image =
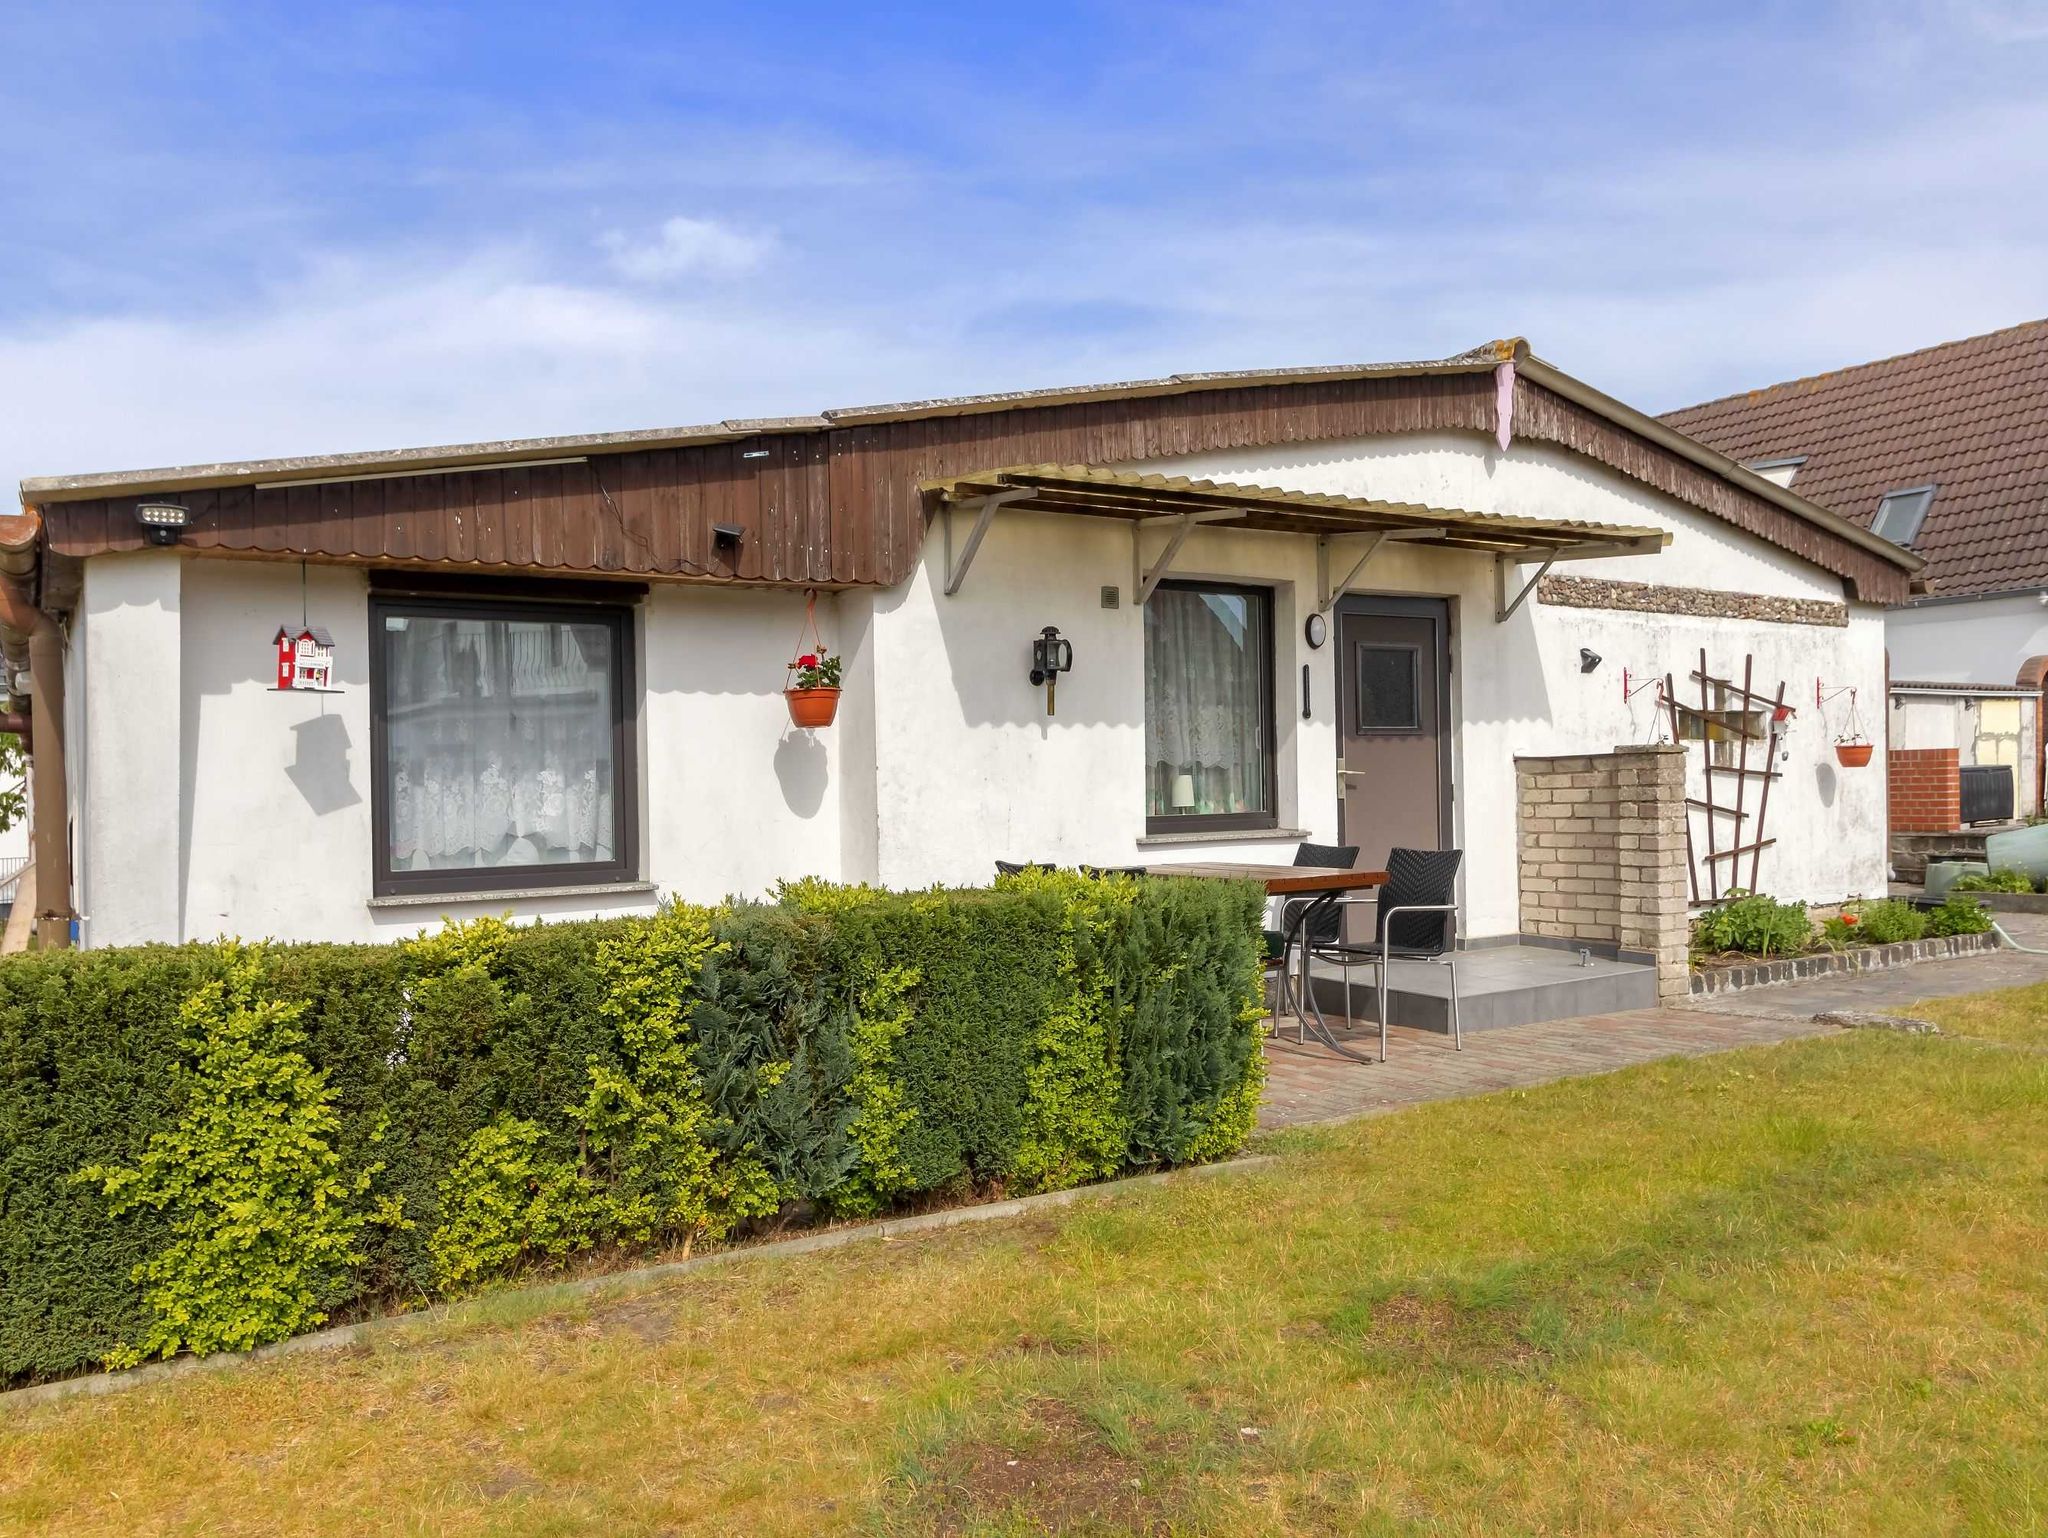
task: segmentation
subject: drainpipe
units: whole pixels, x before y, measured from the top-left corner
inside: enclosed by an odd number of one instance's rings
[[[37,873],[36,934],[41,949],[65,948],[71,944],[71,878],[63,728],[63,636],[58,626],[37,607],[30,591],[39,567],[42,522],[38,509],[25,505],[18,514],[0,515],[0,655],[8,672],[8,695],[15,675],[25,670],[31,679],[29,716],[21,736],[30,757],[32,815],[32,855]],[[0,730],[20,730],[18,710],[0,718]]]

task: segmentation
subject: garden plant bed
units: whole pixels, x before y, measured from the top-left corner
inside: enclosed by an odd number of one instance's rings
[[[1999,942],[1995,933],[1936,937],[1879,945],[1858,946],[1767,960],[1740,954],[1708,958],[1694,968],[1691,978],[1691,994],[1706,995],[1847,973],[1886,969],[1929,960],[1951,959],[1995,950]]]
[[[2048,893],[2018,893],[1983,890],[1972,890],[1968,893],[1986,909],[1995,912],[2038,914],[2048,914]]]

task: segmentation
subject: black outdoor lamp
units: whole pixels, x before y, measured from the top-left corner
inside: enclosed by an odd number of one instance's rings
[[[1586,647],[1581,647],[1579,655],[1580,659],[1580,670],[1582,674],[1589,674],[1597,669],[1601,664],[1603,659],[1599,654]]]
[[[163,502],[140,502],[135,509],[135,515],[150,543],[159,546],[172,546],[178,542],[179,534],[189,523],[189,510],[182,504]]]
[[[1055,713],[1056,680],[1059,673],[1071,671],[1073,658],[1072,643],[1061,637],[1057,627],[1047,625],[1032,643],[1032,665],[1030,680],[1034,686],[1043,685],[1046,689],[1047,712],[1049,716]]]

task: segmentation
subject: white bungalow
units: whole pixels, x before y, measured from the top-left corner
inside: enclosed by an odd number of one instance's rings
[[[1302,840],[1357,845],[1367,866],[1397,845],[1465,849],[1461,931],[1473,946],[1538,937],[1614,954],[1663,949],[1587,847],[1634,846],[1629,819],[1589,765],[1579,823],[1517,812],[1549,760],[1680,739],[1691,783],[1683,904],[1751,884],[1815,901],[1883,891],[1886,859],[1883,771],[1842,767],[1838,707],[1814,708],[1814,682],[1884,700],[1883,606],[1905,599],[1918,558],[1503,342],[1435,362],[1194,376],[651,431],[29,480],[0,532],[0,625],[18,708],[32,708],[40,937],[92,946],[239,935],[374,941],[453,915],[647,912],[664,893],[711,900],[805,874],[899,886],[986,881],[997,858],[1124,866],[1186,860],[1290,861]],[[781,697],[809,613],[844,672],[836,722],[799,730]],[[332,693],[272,688],[281,613],[333,639]],[[1051,626],[1071,648],[1071,669],[1033,683],[1034,646]]]

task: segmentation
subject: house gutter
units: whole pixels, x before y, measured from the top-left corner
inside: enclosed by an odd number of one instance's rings
[[[19,513],[0,514],[0,656],[6,668],[9,711],[0,715],[0,730],[18,733],[30,758],[31,856],[37,872],[36,940],[42,949],[67,948],[71,942],[71,876],[64,750],[64,638],[60,627],[35,604],[32,589],[39,568],[43,525],[39,509],[24,505]],[[26,717],[13,696],[15,680],[25,672],[31,681]]]

